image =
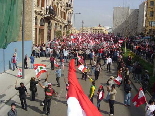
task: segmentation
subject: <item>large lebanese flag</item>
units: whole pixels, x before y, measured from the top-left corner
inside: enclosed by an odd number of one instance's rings
[[[120,75],[119,74],[117,78],[114,79],[116,80],[114,80],[116,84],[120,85],[122,81],[122,76]]]
[[[146,103],[146,98],[142,88],[140,88],[138,93],[132,100],[132,101],[134,105],[134,106],[138,107],[143,104]]]
[[[46,65],[42,64],[34,64],[34,67],[36,74],[37,79],[42,73],[47,72],[46,67]]]
[[[73,58],[70,62],[69,66],[68,79],[69,83],[69,87],[68,91],[67,96],[68,112],[67,110],[68,115],[66,116],[102,116],[102,115],[98,110],[94,104],[92,104],[92,103],[88,97],[87,97],[82,89],[82,88],[77,79],[75,71],[76,71],[75,66],[75,62]]]

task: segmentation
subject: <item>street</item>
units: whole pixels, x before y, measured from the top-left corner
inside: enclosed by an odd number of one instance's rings
[[[50,116],[67,116],[66,94],[66,87],[64,82],[64,78],[67,78],[68,72],[68,63],[65,63],[65,69],[63,73],[64,75],[60,80],[60,87],[56,87],[55,71],[51,70],[50,69],[50,65],[47,66],[47,68],[49,75],[48,82],[51,82],[53,87],[58,93],[57,97],[53,97],[51,105],[51,111]],[[17,103],[17,108],[18,116],[42,116],[43,105],[42,107],[41,104],[41,103],[44,99],[44,91],[38,84],[37,88],[38,88],[37,94],[36,101],[31,101],[31,100],[30,96],[27,96],[27,99],[28,111],[22,110],[18,96],[19,95],[15,95],[0,111],[0,116],[7,116],[7,112],[8,112],[10,108],[10,104],[13,102]],[[124,95],[123,86],[119,87],[121,88],[116,87],[117,92],[115,105],[114,106],[115,112],[115,116],[144,116],[145,112],[144,109],[144,105],[141,106],[137,108],[131,103],[131,107],[128,107],[124,106],[123,102],[124,100]],[[104,98],[106,98],[107,93],[106,88],[106,83],[109,77],[112,76],[116,77],[116,63],[113,63],[112,66],[112,70],[109,74],[104,66],[103,69],[100,74],[99,78],[96,82],[96,88],[94,100],[94,104],[96,105],[96,96],[98,87],[102,84],[103,85],[104,85],[105,94]],[[77,71],[77,77],[86,95],[88,95],[91,84],[91,83],[87,78],[87,81],[81,80],[81,75],[80,71]],[[105,116],[109,116],[109,104],[103,100],[101,103],[101,113]],[[42,80],[41,81],[42,85],[46,77],[46,75],[45,73],[41,75]],[[137,91],[133,88],[131,93],[133,98],[137,93]],[[29,84],[25,86],[27,87],[29,93],[30,95],[29,88]],[[48,60],[44,61],[46,62],[46,63],[50,61]],[[92,78],[94,78],[93,75]]]

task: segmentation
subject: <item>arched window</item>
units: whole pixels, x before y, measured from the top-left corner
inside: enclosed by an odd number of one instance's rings
[[[44,26],[45,24],[45,22],[43,18],[41,18],[40,21],[40,26]]]
[[[50,31],[52,28],[52,24],[50,20],[48,23],[48,27],[47,27]]]

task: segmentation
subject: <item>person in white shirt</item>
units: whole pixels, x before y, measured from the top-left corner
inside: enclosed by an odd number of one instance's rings
[[[153,111],[154,113],[155,109],[154,100],[149,100],[149,101],[146,106],[145,109],[146,113],[145,116],[154,116]]]
[[[65,61],[67,62],[68,51],[65,49],[63,51]]]
[[[112,58],[111,60],[110,55],[107,59],[107,64],[106,62],[107,66],[107,71],[111,72],[110,71],[110,67],[112,63]]]

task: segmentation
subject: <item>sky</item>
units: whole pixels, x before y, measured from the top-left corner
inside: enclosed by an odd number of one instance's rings
[[[145,0],[74,0],[74,13],[82,13],[80,14],[76,14],[75,17],[75,22],[73,23],[78,30],[81,26],[82,28],[82,19],[84,23],[84,27],[88,27],[97,26],[100,24],[102,25],[100,26],[108,26],[112,27],[113,19],[113,7],[128,7],[128,6],[132,9],[138,9],[140,4]]]

